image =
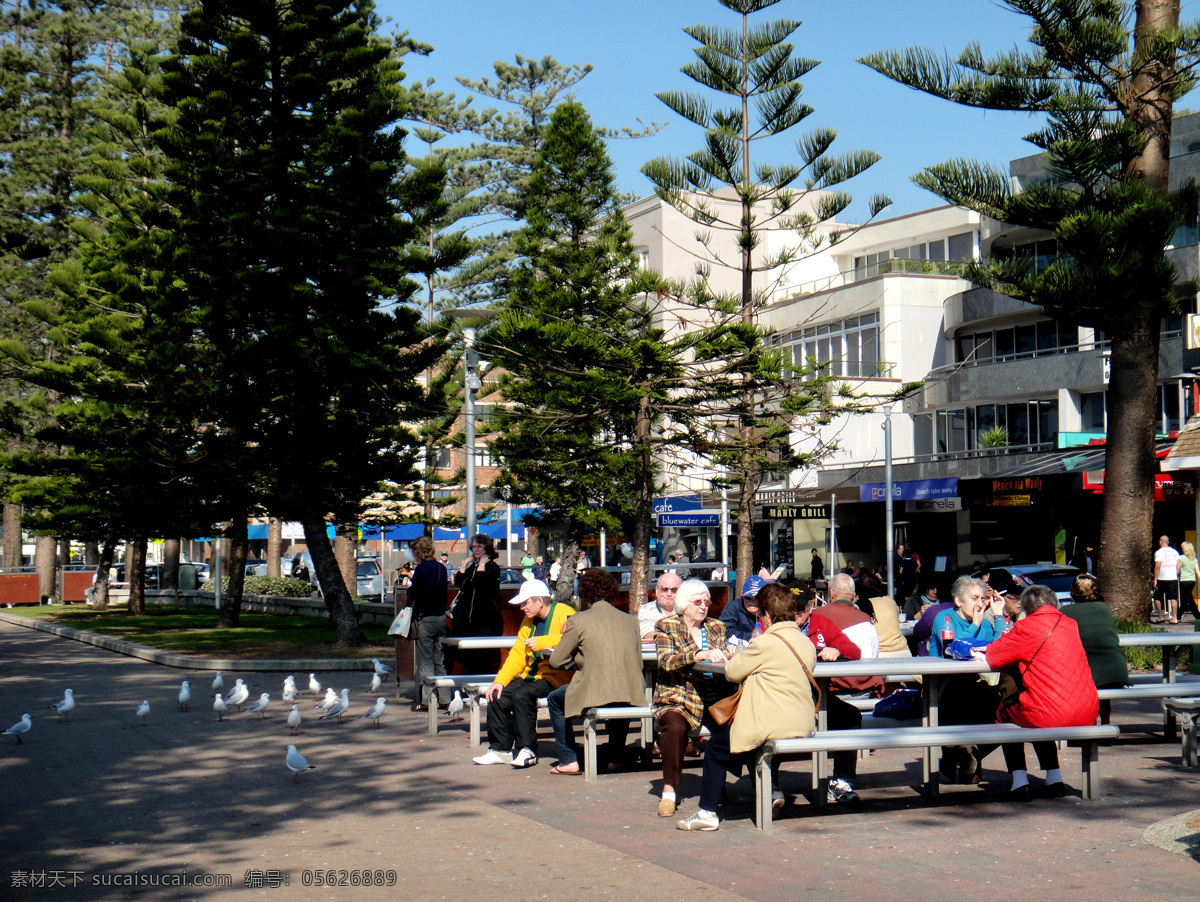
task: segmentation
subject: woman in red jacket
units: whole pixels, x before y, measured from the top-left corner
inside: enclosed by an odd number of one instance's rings
[[[998,708],[997,721],[1032,727],[1081,726],[1095,724],[1098,712],[1098,698],[1076,623],[1058,612],[1056,594],[1046,586],[1036,585],[1025,589],[1021,596],[1021,607],[1026,616],[1017,622],[1009,632],[986,647],[986,660],[993,669],[1018,669],[1025,685],[1015,704]],[[1023,742],[1003,745],[1006,765],[1012,777],[1009,800],[1028,801],[1030,794]],[[1046,772],[1044,794],[1051,797],[1062,797],[1066,791],[1059,766],[1056,747],[1053,742],[1033,743],[1040,767]]]

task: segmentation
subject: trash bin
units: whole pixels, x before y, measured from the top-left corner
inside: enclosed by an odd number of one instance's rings
[[[197,575],[195,566],[190,564],[180,564],[178,568],[177,582],[179,590],[184,591],[193,591],[197,589],[198,585]]]

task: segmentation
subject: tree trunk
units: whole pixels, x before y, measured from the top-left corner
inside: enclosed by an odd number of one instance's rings
[[[39,594],[40,600],[44,602],[57,598],[57,583],[56,579],[57,569],[57,543],[55,538],[47,536],[37,536],[35,540],[35,566],[38,574]]]
[[[145,614],[145,568],[148,540],[146,536],[136,536],[131,543],[127,543],[126,570],[129,587],[129,594],[127,609],[131,615],[140,616]]]
[[[356,541],[347,533],[346,529],[352,529],[356,531],[356,527],[349,527],[337,526],[333,548],[335,557],[343,584],[353,599],[357,594],[357,576]]]
[[[637,452],[634,463],[634,516],[632,542],[634,551],[631,563],[631,577],[629,587],[629,612],[636,615],[642,604],[649,603],[649,555],[650,541],[653,528],[653,511],[654,473],[651,451],[651,416],[648,396],[643,396],[640,401],[635,423],[634,440]]]
[[[97,568],[92,601],[92,607],[96,610],[103,610],[108,607],[109,599],[109,576],[114,556],[117,540],[115,536],[109,535],[98,555]]]
[[[84,564],[90,567],[96,567],[99,561],[99,543],[92,541],[88,541],[84,543]]]
[[[70,550],[71,540],[68,538],[60,538],[58,541],[58,565],[60,570],[64,570],[71,564]]]
[[[1108,420],[1105,460],[1104,499],[1099,568],[1104,593],[1116,616],[1128,619],[1149,619],[1154,540],[1153,521],[1156,423],[1161,312],[1156,299],[1151,297],[1124,313],[1111,330],[1112,337],[1110,381],[1107,394]],[[1126,167],[1127,176],[1166,196],[1168,189],[1173,92],[1168,82],[1174,71],[1174,58],[1146,68],[1130,85],[1125,113],[1146,139],[1145,147]],[[1134,28],[1135,56],[1146,52],[1161,31],[1177,28],[1180,12],[1180,0],[1138,0]]]
[[[367,642],[358,623],[358,615],[344,581],[327,534],[325,521],[315,518],[305,518],[303,525],[306,541],[313,565],[335,633],[335,646],[342,648],[359,647]]]
[[[227,557],[223,556],[223,566],[228,574],[228,581],[223,590],[222,604],[218,621],[218,628],[237,628],[240,624],[240,615],[243,596],[248,545],[246,516],[234,517],[226,534],[230,541],[230,552]]]
[[[1159,316],[1152,299],[1127,315],[1119,328],[1113,330],[1110,385],[1107,395],[1108,419],[1105,460],[1104,501],[1098,575],[1115,616],[1130,619],[1147,619],[1150,608],[1149,588],[1152,576],[1154,481],[1156,462],[1154,453],[1158,386]]]
[[[568,533],[565,546],[562,553],[562,563],[559,577],[555,590],[554,601],[568,604],[572,603],[574,596],[574,582],[577,571],[577,563],[582,547],[581,536],[578,528],[572,523]]]
[[[178,576],[181,541],[176,538],[164,539],[163,564],[159,588],[169,590],[177,590],[179,586]]]
[[[4,526],[3,565],[6,570],[17,571],[22,565],[22,558],[21,509],[20,505],[11,503],[4,503]]]
[[[282,522],[279,518],[271,517],[268,520],[267,565],[267,575],[278,578],[282,576],[283,539],[282,534]]]

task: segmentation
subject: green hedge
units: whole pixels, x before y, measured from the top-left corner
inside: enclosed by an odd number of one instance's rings
[[[246,576],[243,589],[244,594],[268,595],[272,596],[298,598],[309,598],[313,592],[310,584],[303,580],[286,577],[255,576]],[[203,583],[199,590],[210,592],[215,591],[215,580],[210,578]],[[222,589],[227,590],[229,577],[222,577]]]
[[[1162,648],[1157,646],[1132,646],[1121,648],[1131,671],[1151,672],[1162,667]],[[1142,620],[1127,620],[1118,618],[1115,622],[1118,633],[1161,633],[1166,631],[1153,626]],[[1191,661],[1192,647],[1186,647],[1179,650],[1179,667],[1186,668]]]

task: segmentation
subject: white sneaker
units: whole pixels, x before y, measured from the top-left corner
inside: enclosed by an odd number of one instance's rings
[[[513,755],[511,751],[498,751],[489,749],[489,751],[482,755],[473,758],[475,765],[488,765],[511,764],[513,760]]]
[[[841,778],[834,778],[828,783],[827,800],[830,803],[853,803],[859,801],[859,797],[849,782]]]
[[[698,810],[695,814],[677,822],[677,829],[685,831],[714,831],[719,829],[719,820],[715,813]]]
[[[533,751],[528,748],[522,748],[515,757],[511,757],[510,763],[513,768],[526,768],[534,766],[538,763],[537,757]]]

